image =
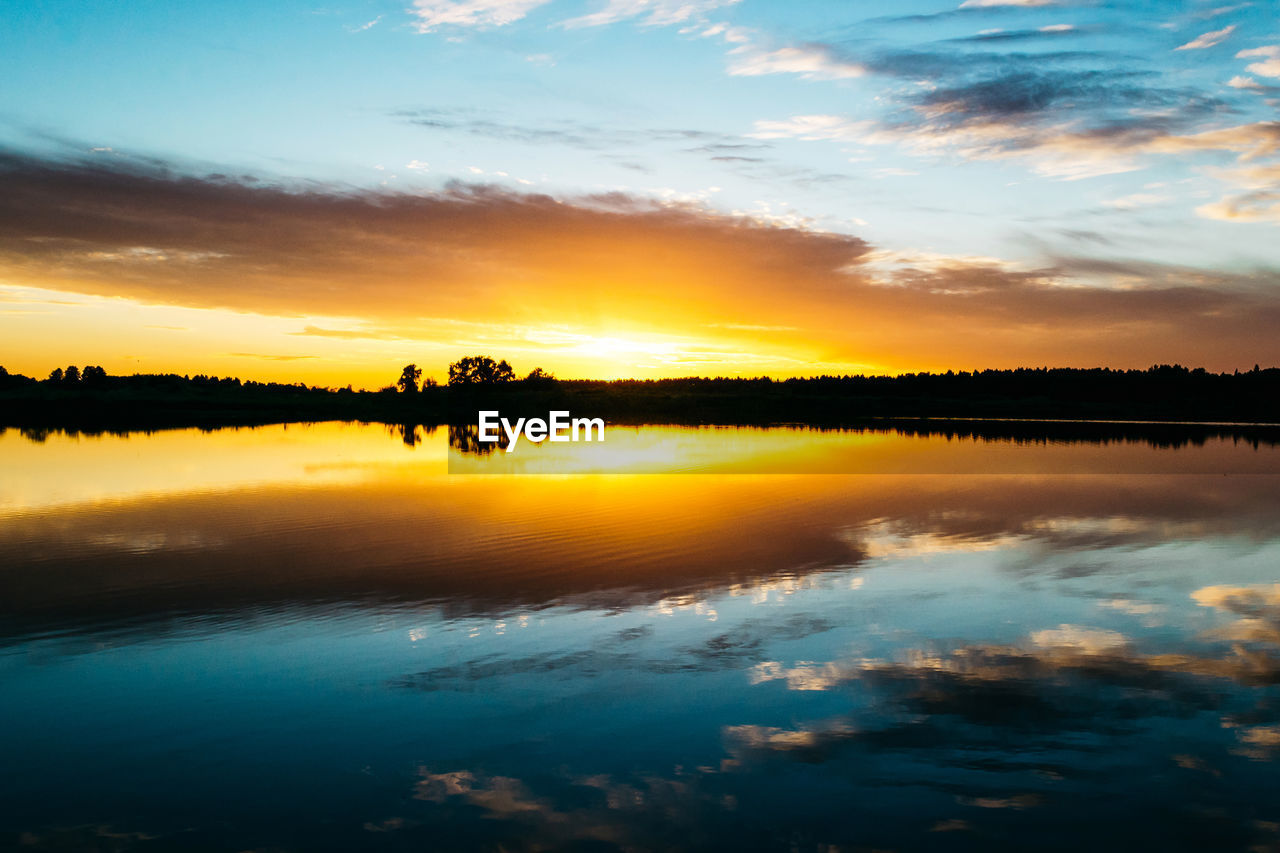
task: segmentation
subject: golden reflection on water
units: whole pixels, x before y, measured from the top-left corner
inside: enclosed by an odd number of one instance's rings
[[[450,442],[447,470],[454,474],[572,474],[605,473],[861,474],[1122,473],[1280,473],[1280,453],[1274,445],[1255,446],[1220,436],[1188,441],[1174,439],[1174,446],[1158,446],[1155,441],[1121,437],[1122,433],[1096,441],[1067,440],[1073,425],[975,422],[928,431],[919,425],[897,428],[887,425],[850,429],[826,429],[807,427],[693,426],[609,426],[605,442],[517,442],[509,453],[505,448],[477,453],[473,441]],[[1140,435],[1143,427],[1130,425],[1133,434]]]
[[[204,430],[192,428],[145,433],[86,435],[54,432],[35,442],[15,429],[0,430],[0,513],[55,505],[126,499],[139,496],[227,490],[271,484],[349,483],[367,479],[371,468],[399,466],[408,462],[443,474],[445,445],[429,440],[410,450],[386,426],[340,422],[325,422]]]
[[[1280,682],[1279,477],[1230,475],[881,473],[837,477],[795,473],[796,460],[877,459],[892,471],[905,460],[1000,457],[1024,462],[1097,452],[1098,460],[1258,460],[1275,451],[1250,447],[1018,444],[879,433],[652,428],[618,431],[618,471],[606,475],[450,476],[447,433],[351,423],[94,438],[1,436],[0,643],[20,712],[6,730],[28,813],[43,802],[65,811],[18,827],[53,846],[63,826],[92,827],[105,787],[145,792],[117,808],[149,831],[187,841],[204,813],[167,826],[168,794],[205,779],[237,804],[215,812],[219,827],[240,820],[236,849],[265,849],[258,821],[238,804],[295,795],[294,808],[338,814],[376,778],[382,791],[348,814],[344,850],[402,833],[405,849],[452,837],[530,840],[550,850],[604,837],[632,849],[672,849],[709,822],[743,848],[755,834],[743,814],[785,823],[819,800],[818,822],[847,821],[850,834],[804,850],[893,847],[894,838],[861,838],[866,827],[909,827],[927,837],[913,849],[935,849],[933,830],[997,831],[1005,814],[1030,823],[1021,840],[1088,823],[1105,802],[1117,807],[1108,833],[1176,814],[1221,814],[1249,833],[1268,806],[1280,744],[1275,685]],[[693,467],[722,459],[787,461],[787,473],[658,477],[634,472],[673,447]],[[1184,791],[1173,805],[1132,803],[1133,791],[1160,791],[1172,782]],[[563,452],[533,450],[533,470]],[[508,464],[496,453],[464,464]],[[327,820],[311,840],[338,832]]]
[[[1030,474],[951,476],[935,473],[824,476],[798,473],[721,476],[658,476],[630,473],[513,477],[447,475],[447,430],[423,429],[416,445],[396,426],[323,423],[212,431],[184,430],[142,435],[89,437],[54,434],[37,444],[12,430],[0,435],[1,591],[15,613],[116,607],[140,613],[173,607],[236,606],[245,601],[340,600],[354,594],[401,600],[461,596],[473,601],[539,601],[574,595],[604,596],[622,604],[701,589],[798,583],[810,574],[852,568],[876,560],[1006,551],[1024,540],[1080,547],[1226,535],[1275,536],[1280,525],[1280,492],[1273,477]],[[1195,460],[1218,454],[1270,458],[1276,451],[1228,444],[1160,451],[1147,445],[992,445],[937,436],[778,430],[656,427],[611,432],[624,471],[657,448],[676,449],[695,465],[709,459],[816,459],[849,453],[895,466],[904,458],[941,459],[1005,452],[1024,461],[1074,453],[1107,452],[1118,458]],[[474,465],[507,465],[506,456],[528,459],[535,471],[564,449],[478,456]]]
[[[591,596],[622,606],[700,590],[802,587],[807,576],[884,561],[1009,551],[1025,541],[1063,549],[1143,544],[1216,535],[1264,538],[1280,534],[1280,490],[1275,477],[1120,475],[813,475],[657,476],[633,474],[523,477],[450,476],[444,473],[444,432],[428,432],[415,448],[381,426],[320,424],[304,427],[87,439],[55,436],[38,445],[7,433],[0,446],[21,476],[4,479],[5,523],[0,526],[0,590],[14,613],[149,612],[298,600],[341,601],[354,595],[396,600],[451,598],[476,606]],[[787,433],[760,434],[766,445]]]
[[[679,426],[609,427],[605,443],[519,443],[513,452],[471,453],[450,445],[448,428],[326,422],[210,430],[188,429],[118,435],[48,434],[35,441],[16,429],[0,430],[0,515],[50,506],[125,500],[143,495],[171,495],[288,485],[296,487],[397,481],[417,483],[456,474],[635,475],[658,473],[753,474],[847,474],[1280,473],[1280,449],[1219,438],[1167,449],[1141,441],[1078,442],[979,438],[880,430]],[[636,478],[626,487],[640,494],[674,490],[670,481],[649,485]],[[507,483],[503,491],[513,496],[544,488]]]

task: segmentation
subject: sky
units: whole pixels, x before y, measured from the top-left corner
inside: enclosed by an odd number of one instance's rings
[[[174,372],[375,388],[392,382],[407,361],[442,379],[451,360],[478,353],[509,359],[519,374],[540,366],[562,377],[877,373],[1037,365],[1128,368],[1175,362],[1224,371],[1280,362],[1280,2],[1076,2],[1072,0],[843,0],[437,0],[269,3],[13,2],[0,7],[0,365],[40,377],[58,365],[96,363],[115,373]]]

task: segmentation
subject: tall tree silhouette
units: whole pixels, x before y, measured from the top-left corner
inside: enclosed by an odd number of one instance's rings
[[[496,385],[512,381],[514,377],[513,369],[505,359],[499,362],[487,356],[474,356],[463,358],[449,366],[449,385],[454,386],[481,385]]]
[[[415,365],[417,364],[410,363],[404,367],[400,377],[396,383],[402,393],[412,393],[418,390],[418,381],[423,371]]]

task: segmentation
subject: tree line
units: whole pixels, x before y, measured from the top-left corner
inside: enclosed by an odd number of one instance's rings
[[[452,388],[494,388],[518,383],[521,387],[530,388],[548,387],[555,384],[555,377],[540,367],[535,367],[522,379],[517,380],[513,368],[507,360],[498,361],[486,355],[464,357],[448,366],[448,386]],[[419,383],[423,371],[414,362],[404,366],[399,377],[393,386],[387,386],[386,391],[393,388],[403,393],[429,392],[440,384],[431,376]]]
[[[14,424],[63,424],[128,416],[175,422],[238,422],[252,418],[271,422],[314,419],[360,419],[400,423],[447,422],[470,417],[500,396],[503,413],[538,415],[555,408],[586,412],[618,422],[711,423],[837,423],[868,417],[1233,421],[1280,423],[1280,369],[1259,367],[1224,374],[1169,363],[1140,370],[1101,368],[1028,368],[910,373],[895,376],[829,375],[782,379],[766,377],[702,377],[615,380],[559,379],[538,367],[519,377],[508,360],[475,354],[450,363],[444,384],[427,377],[417,364],[406,364],[392,383],[372,392],[309,386],[303,383],[263,383],[231,377],[166,374],[111,375],[99,366],[56,368],[42,381],[0,369],[0,414]]]

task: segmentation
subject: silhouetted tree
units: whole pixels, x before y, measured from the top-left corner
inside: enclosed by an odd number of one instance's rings
[[[439,384],[437,380],[433,377],[428,377],[422,380],[421,389],[424,393],[430,388],[436,388]]]
[[[522,381],[525,386],[537,388],[553,386],[556,382],[555,376],[540,367],[535,367]]]
[[[105,370],[100,366],[87,365],[81,373],[81,381],[83,385],[97,387],[105,384],[106,374]]]
[[[500,429],[497,442],[480,442],[479,437],[479,429],[477,424],[450,424],[448,428],[448,439],[449,445],[464,454],[485,455],[491,454],[500,448],[505,448],[509,443],[507,436]]]
[[[422,370],[412,363],[407,365],[403,368],[402,373],[396,384],[402,393],[415,393],[418,389],[418,380],[421,376]]]
[[[63,376],[64,383],[69,384],[79,384],[81,377],[80,372],[77,366],[71,365],[65,369]]]
[[[405,445],[412,448],[417,446],[421,441],[418,424],[400,424],[392,428],[392,432],[399,435]]]
[[[513,381],[514,373],[509,363],[505,360],[498,362],[487,356],[473,356],[464,358],[451,364],[449,368],[449,386],[474,385],[495,385]]]
[[[61,368],[55,368],[49,375],[46,381],[51,384],[60,384],[63,379],[63,372]]]

